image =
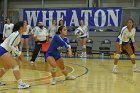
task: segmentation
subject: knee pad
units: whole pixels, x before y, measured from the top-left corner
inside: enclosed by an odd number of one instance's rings
[[[135,58],[135,54],[133,54],[129,56],[131,57],[129,58],[134,59]]]
[[[55,68],[54,66],[51,71],[52,72],[56,72],[57,70],[56,66]]]
[[[86,45],[83,45],[82,48],[86,48]]]
[[[19,66],[17,65],[13,67],[13,71],[18,71],[19,70]]]
[[[116,54],[114,58],[119,59],[120,58],[120,54]]]

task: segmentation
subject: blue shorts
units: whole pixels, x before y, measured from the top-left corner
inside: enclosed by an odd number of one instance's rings
[[[130,42],[122,42],[122,45],[125,45],[129,43]],[[116,42],[120,42],[120,39],[118,38],[117,37]]]
[[[23,40],[24,39],[29,38],[29,35],[22,35]]]
[[[8,52],[8,51],[4,49],[4,48],[0,46],[0,56],[1,56],[7,52]]]
[[[59,52],[55,53],[52,53],[46,52],[45,59],[50,56],[53,56],[55,60],[57,60],[61,58],[61,56]]]

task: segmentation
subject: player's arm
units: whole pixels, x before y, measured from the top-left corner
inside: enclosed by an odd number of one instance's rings
[[[120,43],[119,41],[120,46],[120,50],[122,53],[122,44],[125,33],[123,31],[121,34]]]
[[[20,34],[13,34],[9,42],[9,46],[14,53],[18,56],[22,55],[21,54],[21,50],[20,52],[19,49],[14,46],[14,44],[19,35]]]
[[[135,31],[131,37],[132,42],[135,49],[135,50],[138,49],[138,46],[136,45],[134,35],[135,37]]]
[[[86,30],[87,38],[89,38],[89,32],[88,25]]]
[[[7,25],[4,25],[3,34],[3,40],[5,36],[5,26]]]
[[[54,38],[61,44],[65,46],[65,47],[68,51],[68,56],[71,57],[72,57],[72,53],[71,46],[66,43],[65,40],[64,40],[59,36],[61,35],[56,35]]]
[[[54,37],[61,45],[65,46],[66,49],[70,48],[70,45],[67,44],[60,36],[61,35],[57,35]]]

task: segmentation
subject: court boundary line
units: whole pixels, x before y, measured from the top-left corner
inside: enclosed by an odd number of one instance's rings
[[[77,78],[82,77],[82,76],[87,74],[89,71],[89,69],[85,66],[78,64],[73,63],[69,62],[71,63],[67,63],[70,64],[82,67],[85,69],[85,72],[75,77]],[[4,88],[6,89],[1,89],[0,91],[12,90],[19,89],[17,88]],[[37,86],[42,85],[49,84],[51,83],[42,83],[40,84],[35,84],[30,86],[32,87],[33,86]],[[58,83],[66,81],[67,80],[60,80],[56,82],[58,82]],[[54,86],[53,84],[52,86]],[[27,87],[27,89],[28,89],[28,88]],[[29,89],[30,89],[30,88],[29,87]]]

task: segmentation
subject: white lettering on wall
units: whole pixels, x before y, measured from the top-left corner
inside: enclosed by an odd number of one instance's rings
[[[85,15],[84,16],[84,21],[86,26],[87,25],[88,27],[89,23],[88,25],[89,17],[89,16],[92,17],[92,10],[82,10],[81,12],[81,16]]]
[[[105,12],[102,10],[100,9],[96,11],[94,16],[94,20],[95,26],[99,27],[99,26],[103,27],[101,26],[105,26],[106,18]],[[100,26],[98,22],[99,20],[99,18],[101,18],[100,22],[101,20],[101,24]],[[99,13],[101,13],[101,16],[99,16]]]
[[[113,21],[115,26],[118,27],[119,26],[118,22],[119,18],[118,20],[119,16],[119,13],[117,13],[121,10],[117,9],[114,11],[110,9],[106,11],[108,11],[108,26],[111,26],[110,19],[112,18]],[[115,14],[116,11],[116,16]]]
[[[41,11],[25,11],[27,15],[27,21],[30,26],[33,19],[33,26],[36,26],[38,20],[38,16],[40,12]]]
[[[75,26],[79,26],[78,18],[77,15],[76,10],[72,10],[72,14],[73,13],[71,18],[70,25],[70,27],[73,23]]]
[[[117,9],[110,9],[112,8],[106,9],[102,9],[98,8],[100,9],[85,9],[81,10],[79,8],[77,12],[77,9],[72,9],[67,11],[67,9],[63,9],[62,11],[62,9],[58,10],[54,9],[55,10],[50,9],[52,10],[45,9],[47,10],[42,9],[44,10],[38,9],[40,10],[34,10],[28,11],[30,10],[25,10],[24,15],[25,15],[24,18],[28,21],[29,25],[36,26],[38,20],[42,21],[45,26],[49,26],[52,25],[52,21],[54,18],[57,19],[57,25],[60,19],[61,21],[61,18],[64,22],[64,25],[69,26],[76,25],[74,26],[79,26],[80,19],[83,18],[83,19],[85,23],[85,25],[90,26],[88,25],[100,27],[107,26],[116,26],[116,27],[120,26],[121,18],[120,19],[121,15],[121,9],[115,8]]]
[[[59,10],[55,11],[57,12],[57,22],[58,24],[60,19],[61,21],[61,19],[64,21],[64,25],[66,25],[66,23],[63,19],[64,17],[65,15],[66,17],[66,10]]]
[[[52,20],[54,11],[46,11],[42,11],[43,14],[41,15],[43,15],[42,20],[45,27],[46,25],[46,21],[48,21],[49,25],[52,25],[52,22],[53,18]],[[47,17],[47,12],[48,12],[49,16],[47,19],[46,15]]]

